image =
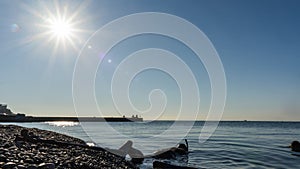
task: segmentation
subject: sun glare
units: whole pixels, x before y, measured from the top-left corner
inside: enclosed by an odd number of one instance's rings
[[[68,51],[71,49],[79,50],[82,43],[81,35],[88,31],[82,29],[82,25],[87,21],[80,16],[80,14],[85,8],[89,3],[81,3],[77,8],[73,8],[71,4],[64,4],[60,1],[55,1],[51,2],[41,1],[39,5],[38,4],[39,9],[37,11],[36,9],[26,5],[23,6],[26,10],[32,14],[37,17],[37,21],[36,25],[38,28],[38,33],[32,36],[32,39],[42,39],[46,41],[42,43],[48,47],[52,47],[52,55],[55,55],[57,51],[63,49],[64,51]],[[69,11],[70,8],[73,11]]]
[[[49,26],[51,33],[55,36],[60,39],[69,38],[70,38],[71,35],[72,37],[72,30],[73,30],[71,26],[71,24],[64,20],[60,19],[55,19],[52,21],[50,21]]]
[[[74,22],[73,17],[66,14],[54,14],[49,12],[49,16],[48,18],[44,18],[45,23],[41,26],[45,28],[45,34],[44,32],[43,37],[48,39],[48,42],[54,42],[54,52],[59,48],[62,46],[65,50],[68,45],[71,45],[75,50],[78,43],[79,37],[78,38],[78,33],[80,33],[80,30],[78,29],[78,25]]]

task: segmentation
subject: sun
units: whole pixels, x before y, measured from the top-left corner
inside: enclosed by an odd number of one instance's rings
[[[59,17],[55,18],[53,18],[48,20],[48,26],[50,36],[52,36],[51,39],[56,38],[59,40],[65,41],[66,40],[72,40],[70,39],[74,36],[75,30],[75,29],[70,22],[70,21],[67,20]]]
[[[40,1],[36,8],[25,5],[24,4],[24,8],[34,16],[35,22],[36,32],[32,35],[31,40],[38,40],[42,41],[41,45],[52,49],[51,54],[56,56],[56,52],[62,51],[65,52],[76,50],[74,51],[79,51],[83,42],[82,41],[82,37],[89,31],[83,28],[87,21],[81,16],[82,12],[88,4],[86,3],[81,3],[78,7],[74,8],[72,4],[64,3],[60,1],[50,1],[52,2]]]
[[[64,20],[59,19],[55,19],[57,20],[51,21],[50,26],[50,30],[53,34],[54,35],[58,38],[62,38],[60,39],[66,38],[70,38],[71,34],[72,36],[73,30],[71,24]]]
[[[54,43],[54,52],[56,52],[59,48],[63,47],[63,49],[67,50],[68,46],[72,46],[74,49],[78,50],[78,43],[80,39],[78,35],[82,32],[78,27],[78,23],[74,21],[74,17],[70,16],[66,12],[62,13],[59,12],[55,14],[56,13],[50,13],[49,11],[48,16],[49,17],[43,18],[44,22],[41,26],[45,29],[45,31],[42,35],[42,37],[47,39],[49,44],[50,43]]]
[[[59,55],[56,53],[67,52],[79,52],[83,44],[83,38],[88,34],[90,34],[90,30],[87,29],[86,26],[89,20],[86,19],[85,10],[89,4],[88,0],[79,4],[68,3],[64,1],[58,1],[38,1],[37,5],[33,7],[25,3],[22,6],[25,10],[33,16],[32,23],[32,33],[30,36],[30,41],[24,40],[24,44],[33,41],[40,41],[39,45],[44,48],[50,49],[49,51],[52,59],[57,57],[55,56],[68,56],[66,55]]]

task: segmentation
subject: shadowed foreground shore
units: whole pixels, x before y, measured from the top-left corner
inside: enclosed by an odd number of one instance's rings
[[[41,168],[41,169],[64,168],[88,168],[92,169],[101,168],[117,168],[121,169],[136,168],[135,166],[123,158],[113,154],[101,148],[96,149],[92,149],[88,147],[77,145],[86,145],[86,143],[82,140],[54,132],[32,128],[28,128],[12,125],[0,125],[0,168],[6,169],[11,168],[17,168],[24,169],[22,168],[34,169]],[[34,143],[29,141],[16,139],[20,134],[23,129],[27,129],[27,130],[40,138],[47,140],[54,140],[58,142],[66,142],[71,144],[61,145],[38,142]]]

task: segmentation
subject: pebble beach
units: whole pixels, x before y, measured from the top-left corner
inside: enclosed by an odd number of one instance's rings
[[[63,169],[70,168],[97,169],[104,168],[123,169],[136,168],[136,166],[130,162],[126,161],[123,157],[118,156],[100,148],[97,149],[89,148],[83,140],[54,132],[32,128],[26,128],[14,125],[0,125],[0,168],[7,169],[50,169],[59,168]],[[71,143],[60,145],[41,142],[32,142],[24,140],[20,140],[16,139],[24,128],[35,135],[35,136],[44,140],[55,140],[56,142]],[[83,145],[85,146],[78,146]]]

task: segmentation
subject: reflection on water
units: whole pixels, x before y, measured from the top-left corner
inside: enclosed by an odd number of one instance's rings
[[[63,121],[55,121],[53,122],[46,122],[44,123],[48,124],[52,126],[65,127],[70,127],[75,126],[80,124],[77,122]]]

